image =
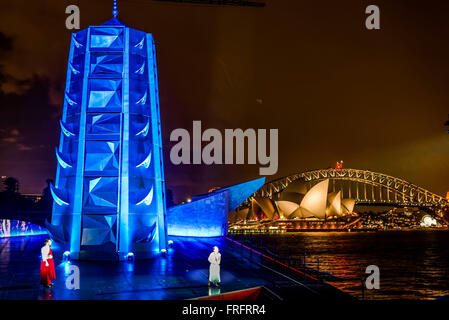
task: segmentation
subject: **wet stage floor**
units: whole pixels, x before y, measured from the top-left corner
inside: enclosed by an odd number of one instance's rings
[[[170,237],[174,247],[169,249],[167,255],[149,260],[137,260],[133,262],[96,262],[80,261],[62,262],[62,252],[54,249],[56,277],[52,289],[46,289],[39,285],[40,277],[40,250],[47,235],[31,236],[0,238],[0,300],[32,300],[45,299],[68,300],[169,300],[173,299],[180,300],[213,295],[260,286],[264,286],[285,300],[301,298],[349,298],[344,294],[330,286],[288,270],[270,261],[262,261],[261,257],[247,249],[225,238],[200,238]],[[207,258],[214,245],[219,247],[222,255],[221,272],[221,284],[219,288],[209,288],[207,285],[209,265]],[[72,290],[65,288],[70,265],[78,265],[80,272],[80,290]]]

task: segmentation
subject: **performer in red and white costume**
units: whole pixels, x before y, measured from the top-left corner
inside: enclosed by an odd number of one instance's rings
[[[40,283],[46,287],[50,287],[52,284],[51,280],[55,279],[56,278],[53,258],[51,247],[51,243],[52,243],[51,239],[46,239],[45,244],[41,249],[42,260],[41,263],[41,279]]]

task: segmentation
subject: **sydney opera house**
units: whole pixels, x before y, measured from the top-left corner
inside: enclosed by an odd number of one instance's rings
[[[296,231],[305,230],[324,230],[329,229],[334,230],[338,229],[342,230],[358,228],[359,216],[354,212],[355,200],[350,198],[343,198],[341,191],[337,191],[329,192],[329,178],[317,183],[309,189],[304,181],[298,180],[291,183],[283,190],[272,197],[253,197],[245,204],[230,213],[229,218],[229,224],[230,230],[257,229]]]

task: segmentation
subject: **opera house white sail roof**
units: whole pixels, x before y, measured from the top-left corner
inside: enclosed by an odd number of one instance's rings
[[[341,191],[329,192],[329,178],[318,183],[308,190],[303,182],[297,181],[292,183],[280,193],[278,200],[273,200],[269,198],[256,197],[252,199],[250,208],[239,210],[230,215],[230,223],[246,220],[258,220],[287,219],[319,219],[321,220],[339,217],[353,212],[355,199],[343,198]]]

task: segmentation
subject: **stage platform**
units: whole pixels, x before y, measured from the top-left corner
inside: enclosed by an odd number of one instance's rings
[[[67,300],[178,300],[217,295],[233,291],[263,286],[269,289],[273,294],[272,298],[284,300],[309,299],[353,299],[332,286],[290,269],[256,253],[224,237],[206,238],[169,237],[173,242],[173,247],[169,249],[165,257],[160,257],[150,260],[137,260],[133,262],[98,262],[80,261],[62,262],[62,252],[54,248],[56,275],[55,285],[50,289],[46,289],[39,285],[40,275],[40,250],[46,235],[0,238],[0,300],[33,300],[44,299]],[[211,288],[207,286],[209,264],[207,258],[214,245],[218,246],[222,255],[221,274],[222,283],[219,288]],[[69,264],[78,266],[80,271],[80,290],[68,290],[65,285]]]

